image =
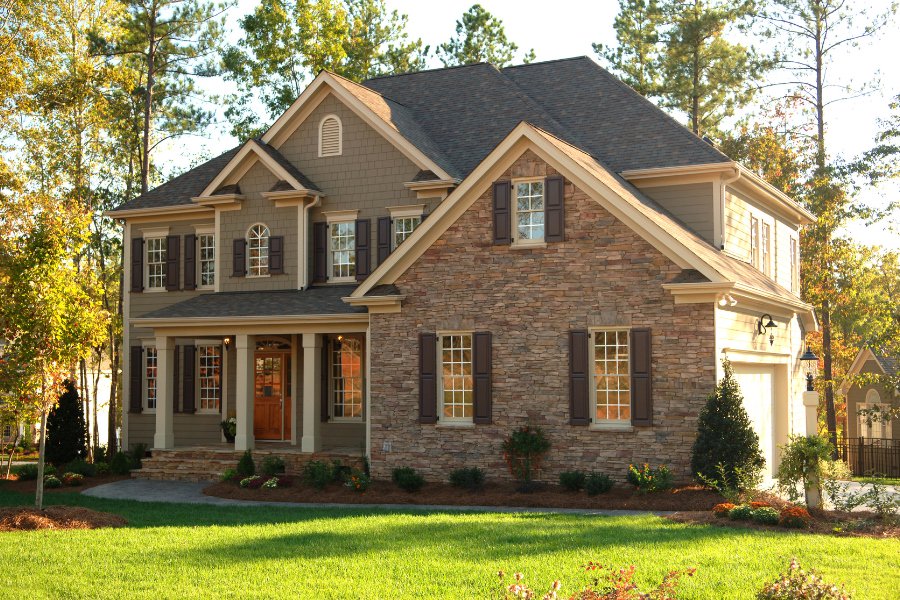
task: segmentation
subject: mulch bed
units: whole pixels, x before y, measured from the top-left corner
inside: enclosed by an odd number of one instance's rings
[[[0,508],[0,531],[21,531],[55,529],[91,529],[126,526],[127,521],[120,516],[108,513],[95,511],[86,508],[65,506],[51,506],[42,511],[32,508]]]
[[[44,488],[45,494],[60,493],[77,493],[82,490],[112,482],[131,478],[127,476],[103,476],[85,477],[81,486],[63,486],[59,488]],[[19,481],[15,479],[8,480],[0,478],[0,490],[16,492],[21,493],[34,494],[36,490],[36,480],[24,481]]]
[[[357,493],[336,482],[321,490],[295,482],[292,486],[269,490],[240,488],[236,482],[223,482],[212,484],[203,490],[206,495],[232,499],[283,502],[365,504],[491,506],[542,508],[568,508],[651,511],[709,510],[723,499],[717,493],[699,486],[684,486],[668,491],[637,496],[631,487],[617,487],[605,494],[590,497],[584,492],[571,492],[555,485],[545,485],[529,493],[518,492],[514,483],[489,483],[480,491],[461,490],[444,483],[428,483],[418,492],[411,493],[402,490],[391,482],[373,481],[365,493]]]

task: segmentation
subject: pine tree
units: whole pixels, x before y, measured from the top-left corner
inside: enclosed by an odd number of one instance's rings
[[[692,449],[691,466],[692,473],[725,485],[733,485],[739,482],[738,472],[745,476],[756,476],[766,464],[760,449],[758,436],[753,430],[749,416],[743,406],[743,397],[730,363],[726,358],[723,362],[724,378],[717,384],[715,392],[708,397],[706,405],[699,415],[698,436]]]
[[[624,82],[646,97],[654,97],[657,93],[660,80],[659,68],[660,38],[659,28],[662,24],[664,15],[658,0],[619,0],[619,11],[614,23],[617,42],[616,47],[606,47],[598,43],[593,43],[593,48],[599,57],[604,58]]]
[[[48,462],[57,465],[64,465],[76,459],[83,458],[87,455],[85,444],[85,419],[82,403],[73,381],[67,380],[64,384],[64,393],[60,395],[59,402],[50,412],[47,419],[47,433],[46,458]]]
[[[461,19],[456,22],[456,35],[449,41],[438,46],[437,54],[444,66],[455,66],[486,62],[500,68],[510,65],[519,49],[518,45],[507,38],[502,20],[496,17],[479,4],[475,4],[464,13]],[[530,49],[522,58],[522,62],[527,64],[535,59],[534,49]]]

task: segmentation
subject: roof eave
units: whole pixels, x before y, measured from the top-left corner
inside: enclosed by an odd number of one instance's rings
[[[182,204],[172,206],[143,208],[139,209],[116,209],[104,211],[103,215],[110,218],[119,219],[123,219],[135,217],[162,215],[177,213],[181,214],[190,213],[208,213],[211,209],[211,207],[193,204]]]

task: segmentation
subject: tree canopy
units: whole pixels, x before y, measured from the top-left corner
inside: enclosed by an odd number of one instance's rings
[[[497,67],[504,67],[512,64],[519,49],[518,45],[507,38],[502,21],[489,12],[479,4],[475,4],[466,11],[456,23],[455,36],[437,47],[437,54],[444,66],[454,66],[487,62]],[[536,57],[533,48],[522,56],[522,63],[532,62]]]

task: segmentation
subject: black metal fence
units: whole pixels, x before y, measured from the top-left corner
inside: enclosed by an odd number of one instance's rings
[[[839,458],[846,462],[853,474],[857,476],[866,476],[877,475],[891,477],[900,477],[900,440],[868,438],[844,438],[838,442],[838,450]]]

